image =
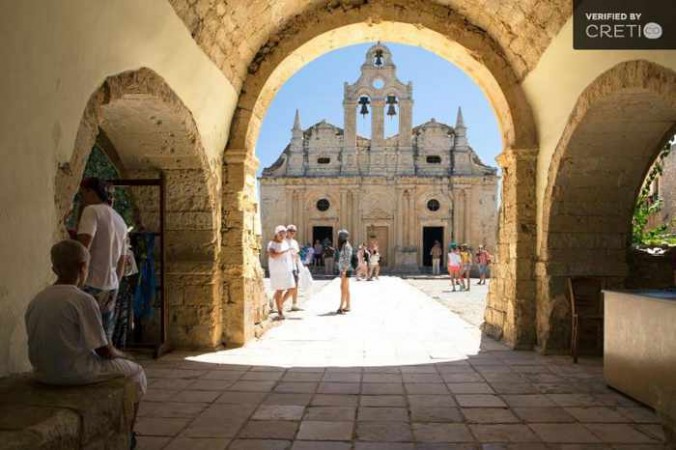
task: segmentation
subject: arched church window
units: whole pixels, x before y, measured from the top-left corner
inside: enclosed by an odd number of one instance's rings
[[[328,199],[320,199],[319,201],[318,199],[316,206],[319,211],[324,212],[328,210],[330,206],[330,203]]]
[[[435,199],[432,199],[427,202],[427,209],[433,212],[437,211],[440,209],[440,205],[439,201]]]
[[[442,160],[440,156],[434,155],[430,156],[427,156],[426,161],[430,164],[441,164]]]
[[[330,164],[330,158],[326,157],[321,157],[317,159],[317,163],[320,164]]]

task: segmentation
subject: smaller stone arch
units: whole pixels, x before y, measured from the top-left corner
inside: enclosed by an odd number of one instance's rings
[[[537,326],[538,344],[544,351],[567,348],[569,331],[569,304],[564,295],[567,276],[584,275],[605,277],[609,286],[622,286],[627,273],[626,257],[631,234],[631,218],[637,194],[648,169],[655,159],[667,137],[673,133],[676,122],[676,72],[646,60],[634,60],[618,64],[595,79],[581,94],[572,112],[553,156],[548,175],[536,265],[537,287]]]
[[[55,201],[59,217],[63,217],[68,210],[76,192],[91,150],[99,134],[103,131],[114,147],[123,173],[130,178],[157,178],[162,171],[167,183],[166,198],[165,234],[167,297],[169,312],[169,337],[171,344],[180,347],[214,347],[220,344],[223,332],[220,305],[220,287],[217,262],[220,247],[218,243],[219,207],[217,177],[210,168],[201,141],[200,134],[190,111],[166,82],[151,69],[143,68],[109,76],[90,97],[83,113],[70,160],[59,164],[55,181]],[[157,216],[157,198],[155,193],[139,199],[140,207]],[[63,234],[63,224],[55,234]],[[152,199],[152,205],[143,201]]]

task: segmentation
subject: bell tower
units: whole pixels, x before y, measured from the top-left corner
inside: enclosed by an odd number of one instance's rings
[[[384,45],[378,43],[367,50],[359,79],[353,84],[344,83],[344,148],[342,158],[341,173],[351,175],[371,173],[379,175],[414,174],[412,146],[412,83],[404,84],[396,77],[396,67],[393,62],[390,50]],[[366,154],[360,154],[360,150],[357,146],[357,114],[361,114],[364,118],[371,114],[371,142]],[[395,143],[385,139],[384,135],[386,115],[393,119],[398,115],[399,133]]]

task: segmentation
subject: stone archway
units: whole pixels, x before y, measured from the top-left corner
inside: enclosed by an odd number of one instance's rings
[[[647,171],[657,156],[664,141],[672,134],[676,120],[676,72],[648,61],[636,60],[618,64],[601,75],[585,89],[579,98],[557,147],[549,170],[537,264],[537,330],[538,346],[544,351],[567,349],[570,323],[568,302],[565,296],[565,281],[568,276],[585,275],[605,277],[609,286],[621,286],[627,274],[626,256],[630,239],[632,214],[637,195]]]
[[[77,190],[88,156],[100,130],[104,131],[114,146],[125,174],[131,178],[158,177],[161,170],[167,179],[166,227],[166,274],[169,314],[168,330],[170,342],[177,347],[212,348],[222,343],[221,289],[217,263],[220,247],[218,230],[220,209],[218,176],[209,167],[192,114],[166,82],[151,69],[143,68],[108,77],[89,99],[76,136],[75,147],[69,162],[60,165],[56,178],[55,201],[60,218],[67,211]],[[143,199],[139,200],[143,209]]]
[[[241,324],[245,327],[235,340],[244,341],[253,335],[253,326],[246,317],[260,317],[265,301],[252,299],[251,292],[260,289],[258,256],[250,250],[256,238],[253,232],[255,204],[255,174],[258,162],[255,156],[255,145],[262,119],[274,95],[284,82],[309,61],[333,49],[356,43],[383,40],[415,45],[425,48],[455,63],[473,77],[490,101],[498,118],[503,136],[504,156],[500,162],[506,172],[519,174],[509,179],[513,183],[503,197],[500,242],[515,242],[513,249],[499,244],[497,252],[504,255],[494,270],[494,275],[520,273],[495,284],[491,296],[497,302],[516,302],[505,297],[518,291],[517,285],[526,283],[525,288],[533,286],[533,248],[526,244],[526,239],[535,239],[535,214],[523,213],[535,200],[535,156],[537,152],[536,133],[531,111],[520,84],[520,79],[511,65],[505,51],[488,33],[482,32],[462,15],[445,6],[431,4],[419,9],[405,8],[379,2],[352,8],[323,10],[319,8],[290,20],[282,31],[268,38],[268,42],[260,48],[249,66],[248,75],[244,80],[224,159],[224,205],[230,209],[224,211],[223,250],[231,253],[233,265],[226,272],[226,280],[232,280],[232,285],[243,283],[230,298],[226,319],[229,324]],[[502,336],[506,321],[512,320],[514,329],[522,326],[513,316],[506,317],[497,305],[487,317],[494,335]],[[512,341],[528,341],[525,345],[531,345],[533,341],[516,336]],[[535,298],[532,293],[528,307],[534,309]],[[534,327],[533,320],[523,326]]]

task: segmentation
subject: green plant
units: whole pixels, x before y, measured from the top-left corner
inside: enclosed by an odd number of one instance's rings
[[[639,246],[653,246],[676,245],[676,236],[668,233],[669,228],[669,224],[662,224],[655,227],[649,228],[648,225],[650,217],[658,213],[662,208],[662,199],[657,195],[651,193],[651,186],[663,173],[663,160],[669,155],[674,138],[665,144],[656,161],[651,168],[643,184],[635,206],[632,221],[632,244]]]

